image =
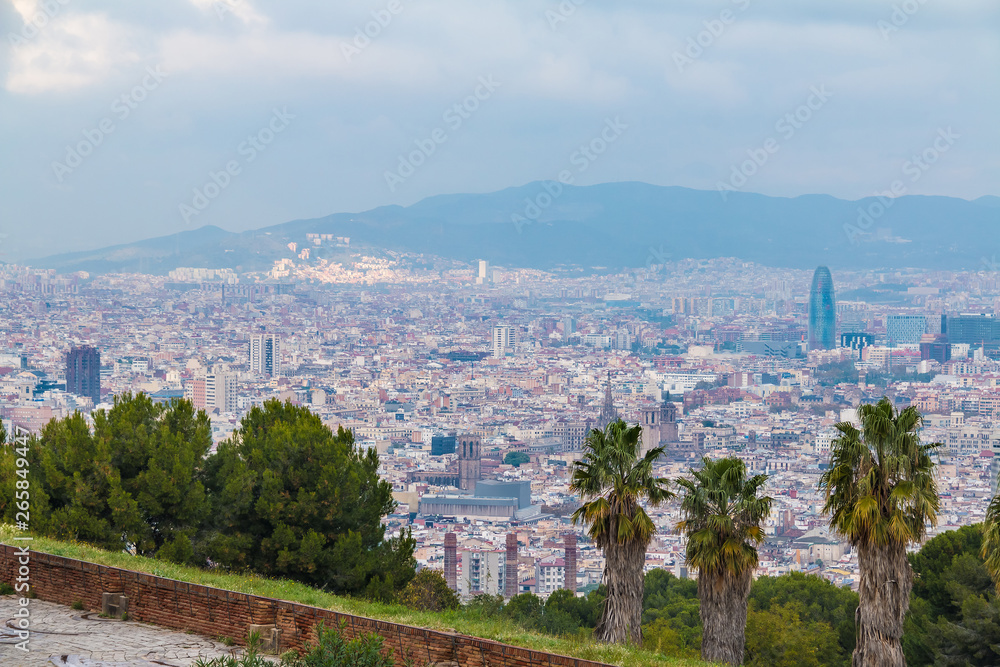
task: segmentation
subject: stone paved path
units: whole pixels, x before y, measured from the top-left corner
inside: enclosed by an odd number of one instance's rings
[[[0,664],[4,667],[150,667],[192,667],[199,658],[209,659],[239,652],[221,643],[196,635],[179,632],[141,623],[115,621],[97,618],[95,613],[88,618],[67,607],[38,600],[31,600],[29,653],[25,653],[14,646],[19,641],[16,629],[11,627],[17,605],[17,597],[0,596]]]

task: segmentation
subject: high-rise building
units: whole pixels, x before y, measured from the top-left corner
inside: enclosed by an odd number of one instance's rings
[[[249,345],[249,371],[254,374],[272,377],[280,376],[280,340],[278,334],[254,334],[250,336]]]
[[[488,261],[484,260],[480,260],[478,266],[478,272],[476,280],[476,284],[488,284],[492,282],[492,272]]]
[[[1000,341],[1000,320],[991,314],[963,314],[947,317],[943,332],[947,334],[949,341],[953,344],[967,344],[977,346],[986,345]]]
[[[492,349],[494,358],[500,358],[506,355],[508,351],[513,351],[517,344],[517,327],[506,325],[494,325],[492,332]]]
[[[480,594],[495,595],[503,595],[506,591],[506,552],[503,548],[491,551],[466,550],[461,553],[462,569],[462,575],[459,581],[459,594],[464,600]]]
[[[96,348],[89,346],[71,347],[66,357],[66,392],[80,396],[90,397],[96,406],[101,401],[100,373],[100,353]]]
[[[927,322],[925,316],[915,315],[889,315],[887,319],[887,336],[891,345],[906,344],[916,344],[921,342],[921,338],[927,331]]]
[[[236,406],[236,377],[224,367],[213,368],[206,375],[206,403],[222,413],[234,410]]]
[[[815,270],[809,298],[808,329],[808,350],[825,350],[834,349],[836,345],[836,306],[832,276],[828,268],[822,265]]]

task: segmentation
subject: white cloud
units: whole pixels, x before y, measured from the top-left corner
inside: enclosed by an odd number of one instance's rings
[[[141,58],[131,44],[131,36],[128,28],[111,20],[104,14],[83,14],[66,12],[54,15],[32,37],[12,46],[10,63],[5,84],[7,91],[18,94],[33,94],[68,91],[85,87],[100,81],[122,66],[133,64]],[[28,0],[19,0],[18,12],[30,11]]]

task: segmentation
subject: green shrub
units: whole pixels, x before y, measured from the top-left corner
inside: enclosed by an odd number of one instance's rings
[[[252,633],[247,644],[246,652],[241,657],[226,656],[215,658],[209,661],[199,660],[195,663],[195,667],[273,667],[274,663],[260,655],[260,647],[261,641],[259,633]],[[232,645],[232,639],[220,637],[220,641],[228,645]]]
[[[285,654],[282,658],[281,667],[394,667],[393,653],[391,649],[383,653],[383,638],[375,634],[369,634],[346,642],[338,629],[328,628],[321,624],[317,628],[319,643],[310,647],[304,656]],[[344,624],[339,629],[343,630]]]
[[[412,609],[420,611],[439,611],[457,609],[460,603],[457,594],[450,589],[442,574],[433,570],[425,569],[420,571],[398,596],[400,603]]]
[[[82,601],[81,600],[77,600],[72,603],[71,607],[74,611],[75,610],[79,611],[84,609],[84,605]]]
[[[14,588],[8,583],[4,582],[0,582],[0,595],[10,595],[15,592]]]

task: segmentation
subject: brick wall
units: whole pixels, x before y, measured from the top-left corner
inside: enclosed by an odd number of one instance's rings
[[[344,635],[349,639],[368,633],[381,634],[387,647],[392,648],[397,665],[404,666],[407,660],[418,666],[443,662],[457,662],[463,667],[527,667],[540,664],[558,667],[605,667],[600,663],[540,652],[458,634],[424,629],[335,612],[321,608],[223,590],[58,556],[30,551],[30,582],[39,599],[69,606],[79,599],[88,610],[100,610],[103,592],[124,592],[129,598],[128,612],[130,620],[146,622],[177,630],[189,630],[208,637],[226,636],[238,641],[245,639],[249,624],[275,624],[281,631],[281,651],[303,648],[307,643],[316,641],[315,628],[321,622],[333,627],[345,622]],[[13,584],[19,566],[14,547],[0,544],[0,580]]]

